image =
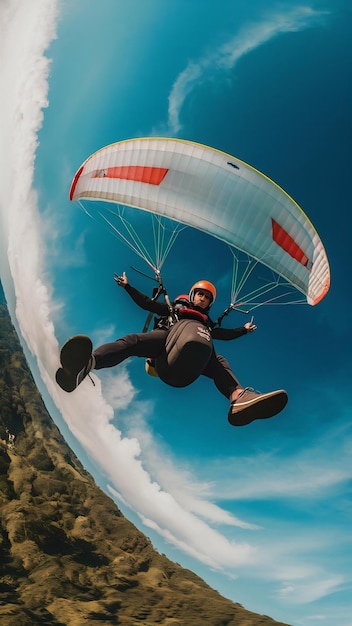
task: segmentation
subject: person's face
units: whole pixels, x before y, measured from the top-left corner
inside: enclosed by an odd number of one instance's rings
[[[211,302],[212,298],[212,297],[209,291],[200,289],[196,291],[193,300],[193,304],[203,309],[204,309],[208,308]]]

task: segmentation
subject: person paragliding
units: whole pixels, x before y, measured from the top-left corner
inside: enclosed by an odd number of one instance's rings
[[[259,393],[248,387],[243,387],[239,382],[226,359],[215,352],[212,339],[231,340],[255,331],[257,327],[251,320],[239,328],[229,329],[216,326],[209,316],[209,311],[216,298],[216,287],[207,280],[199,280],[191,287],[188,298],[184,295],[178,297],[171,306],[148,297],[132,286],[124,272],[121,276],[114,276],[118,285],[123,288],[138,306],[159,316],[156,326],[151,332],[130,334],[94,349],[90,338],[84,335],[78,335],[70,339],[63,347],[60,354],[61,367],[56,371],[56,381],[63,390],[71,393],[92,371],[115,366],[132,356],[142,357],[152,359],[157,375],[166,383],[175,387],[181,387],[192,383],[201,374],[213,380],[217,388],[230,402],[228,420],[232,425],[241,426],[248,424],[256,419],[270,418],[280,412],[285,406],[288,399],[286,391],[278,390],[267,393]]]
[[[299,206],[279,185],[245,162],[214,148],[190,141],[171,138],[148,137],[124,140],[101,148],[86,159],[77,171],[72,181],[69,198],[79,204],[88,216],[99,222],[132,250],[154,271],[159,286],[158,293],[164,293],[165,303],[144,295],[129,284],[126,274],[116,277],[116,281],[141,308],[150,312],[143,332],[131,334],[94,349],[90,338],[83,335],[75,336],[63,346],[60,356],[61,365],[56,374],[57,383],[66,391],[72,392],[91,371],[115,366],[131,356],[145,357],[161,381],[175,387],[188,386],[201,375],[211,378],[218,389],[230,402],[228,417],[231,424],[241,426],[257,419],[272,417],[284,408],[288,399],[286,391],[280,390],[262,394],[240,384],[227,361],[213,349],[213,340],[232,340],[257,330],[252,320],[240,328],[226,329],[221,326],[222,318],[233,310],[248,312],[264,305],[307,303],[314,307],[327,295],[330,285],[330,269],[324,246],[312,223]],[[192,285],[189,295],[171,303],[162,286],[160,271],[165,260],[180,233],[187,228],[195,229],[228,246],[233,259],[233,266],[230,304],[214,324],[209,316],[216,295],[216,286],[204,279]],[[144,239],[144,225],[150,217],[152,225],[152,237]],[[146,333],[152,313],[159,317],[153,331]],[[257,265],[260,270],[260,281],[255,281]],[[149,239],[154,241],[154,253],[149,247]]]

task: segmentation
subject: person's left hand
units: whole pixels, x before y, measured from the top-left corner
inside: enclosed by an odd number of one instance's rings
[[[248,322],[244,324],[245,329],[246,327],[247,332],[254,332],[257,328],[257,326],[252,322]]]

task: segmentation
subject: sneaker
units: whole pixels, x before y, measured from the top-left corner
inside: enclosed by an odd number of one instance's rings
[[[280,412],[286,406],[288,399],[286,391],[280,390],[263,394],[255,391],[251,388],[245,388],[236,400],[232,401],[228,415],[228,419],[231,425],[240,426],[246,425],[257,419],[264,419],[272,417]]]
[[[72,392],[79,385],[95,366],[95,359],[92,353],[93,346],[90,338],[84,335],[76,335],[66,342],[61,350],[60,355],[61,366],[56,373],[56,381],[62,389],[68,392]]]

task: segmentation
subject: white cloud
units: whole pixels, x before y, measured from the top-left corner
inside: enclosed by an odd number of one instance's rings
[[[43,0],[35,0],[31,3],[24,3],[19,0],[7,0],[0,5],[0,56],[8,62],[2,63],[0,69],[1,92],[6,95],[2,103],[2,121],[0,127],[0,167],[3,174],[0,195],[2,232],[4,249],[8,251],[8,258],[17,298],[16,313],[25,338],[33,354],[36,354],[41,363],[46,363],[57,347],[53,334],[53,327],[50,317],[50,292],[40,277],[43,273],[42,245],[39,220],[36,208],[37,197],[32,187],[35,154],[37,143],[37,134],[43,119],[42,109],[47,106],[49,60],[42,55],[54,36],[57,11],[56,3]],[[51,342],[43,344],[42,337],[44,330]]]
[[[196,63],[190,62],[187,66],[185,70],[182,71],[175,81],[169,96],[168,117],[168,123],[170,130],[170,135],[178,133],[182,127],[179,118],[182,106],[186,98],[193,89],[199,78],[200,79],[203,73],[203,63]]]
[[[156,442],[141,418],[130,429],[130,433],[135,435],[141,443],[143,451],[143,458],[147,466],[158,482],[188,511],[213,524],[235,526],[242,528],[254,530],[259,529],[257,525],[240,519],[236,516],[216,505],[213,501],[217,499],[217,486],[215,481],[208,483],[195,478],[191,468],[182,467],[180,459],[174,461],[172,451],[163,448],[161,444]]]
[[[278,590],[278,595],[288,601],[294,604],[303,603],[310,603],[339,590],[344,582],[341,576],[320,576],[317,580],[311,579],[307,585],[307,579],[305,579],[300,583],[284,582]]]
[[[280,450],[259,454],[256,458],[250,457],[242,457],[240,465],[234,458],[232,463],[226,458],[226,472],[222,460],[217,459],[212,463],[207,463],[207,474],[226,477],[215,487],[219,498],[231,500],[245,501],[262,500],[288,500],[297,499],[310,501],[314,500],[325,499],[332,493],[336,493],[352,478],[352,468],[351,431],[347,407],[346,412],[346,419],[339,428],[334,422],[329,429],[324,429],[322,436],[311,445],[291,454]],[[346,407],[350,406],[346,393]],[[260,465],[260,474],[258,474],[258,465]]]
[[[126,368],[124,364],[120,365],[117,375],[115,371],[107,370],[104,374],[103,394],[109,404],[117,411],[122,411],[128,409],[136,395],[136,392],[131,382]],[[105,342],[96,342],[96,345],[101,345]]]
[[[183,552],[214,569],[230,571],[242,565],[254,562],[256,549],[247,543],[230,541],[223,535],[212,528],[177,502],[172,495],[161,490],[158,484],[154,482],[154,494],[158,493],[158,498],[153,497],[149,500],[148,507],[151,511],[149,516],[144,513],[147,507],[140,507],[140,500],[154,495],[149,492],[139,494],[137,513],[145,525],[159,533],[167,542],[172,544]],[[110,492],[119,498],[119,493],[110,487]],[[140,487],[145,489],[146,485],[142,483]]]
[[[182,107],[188,95],[207,77],[212,76],[220,70],[227,72],[232,69],[239,60],[252,51],[280,34],[299,31],[310,27],[328,13],[324,11],[317,11],[310,7],[304,6],[286,9],[282,12],[273,12],[263,19],[248,24],[232,38],[223,44],[216,50],[202,57],[196,61],[192,59],[175,80],[169,96],[168,111],[168,134],[175,135],[180,132],[182,125],[180,119]]]

